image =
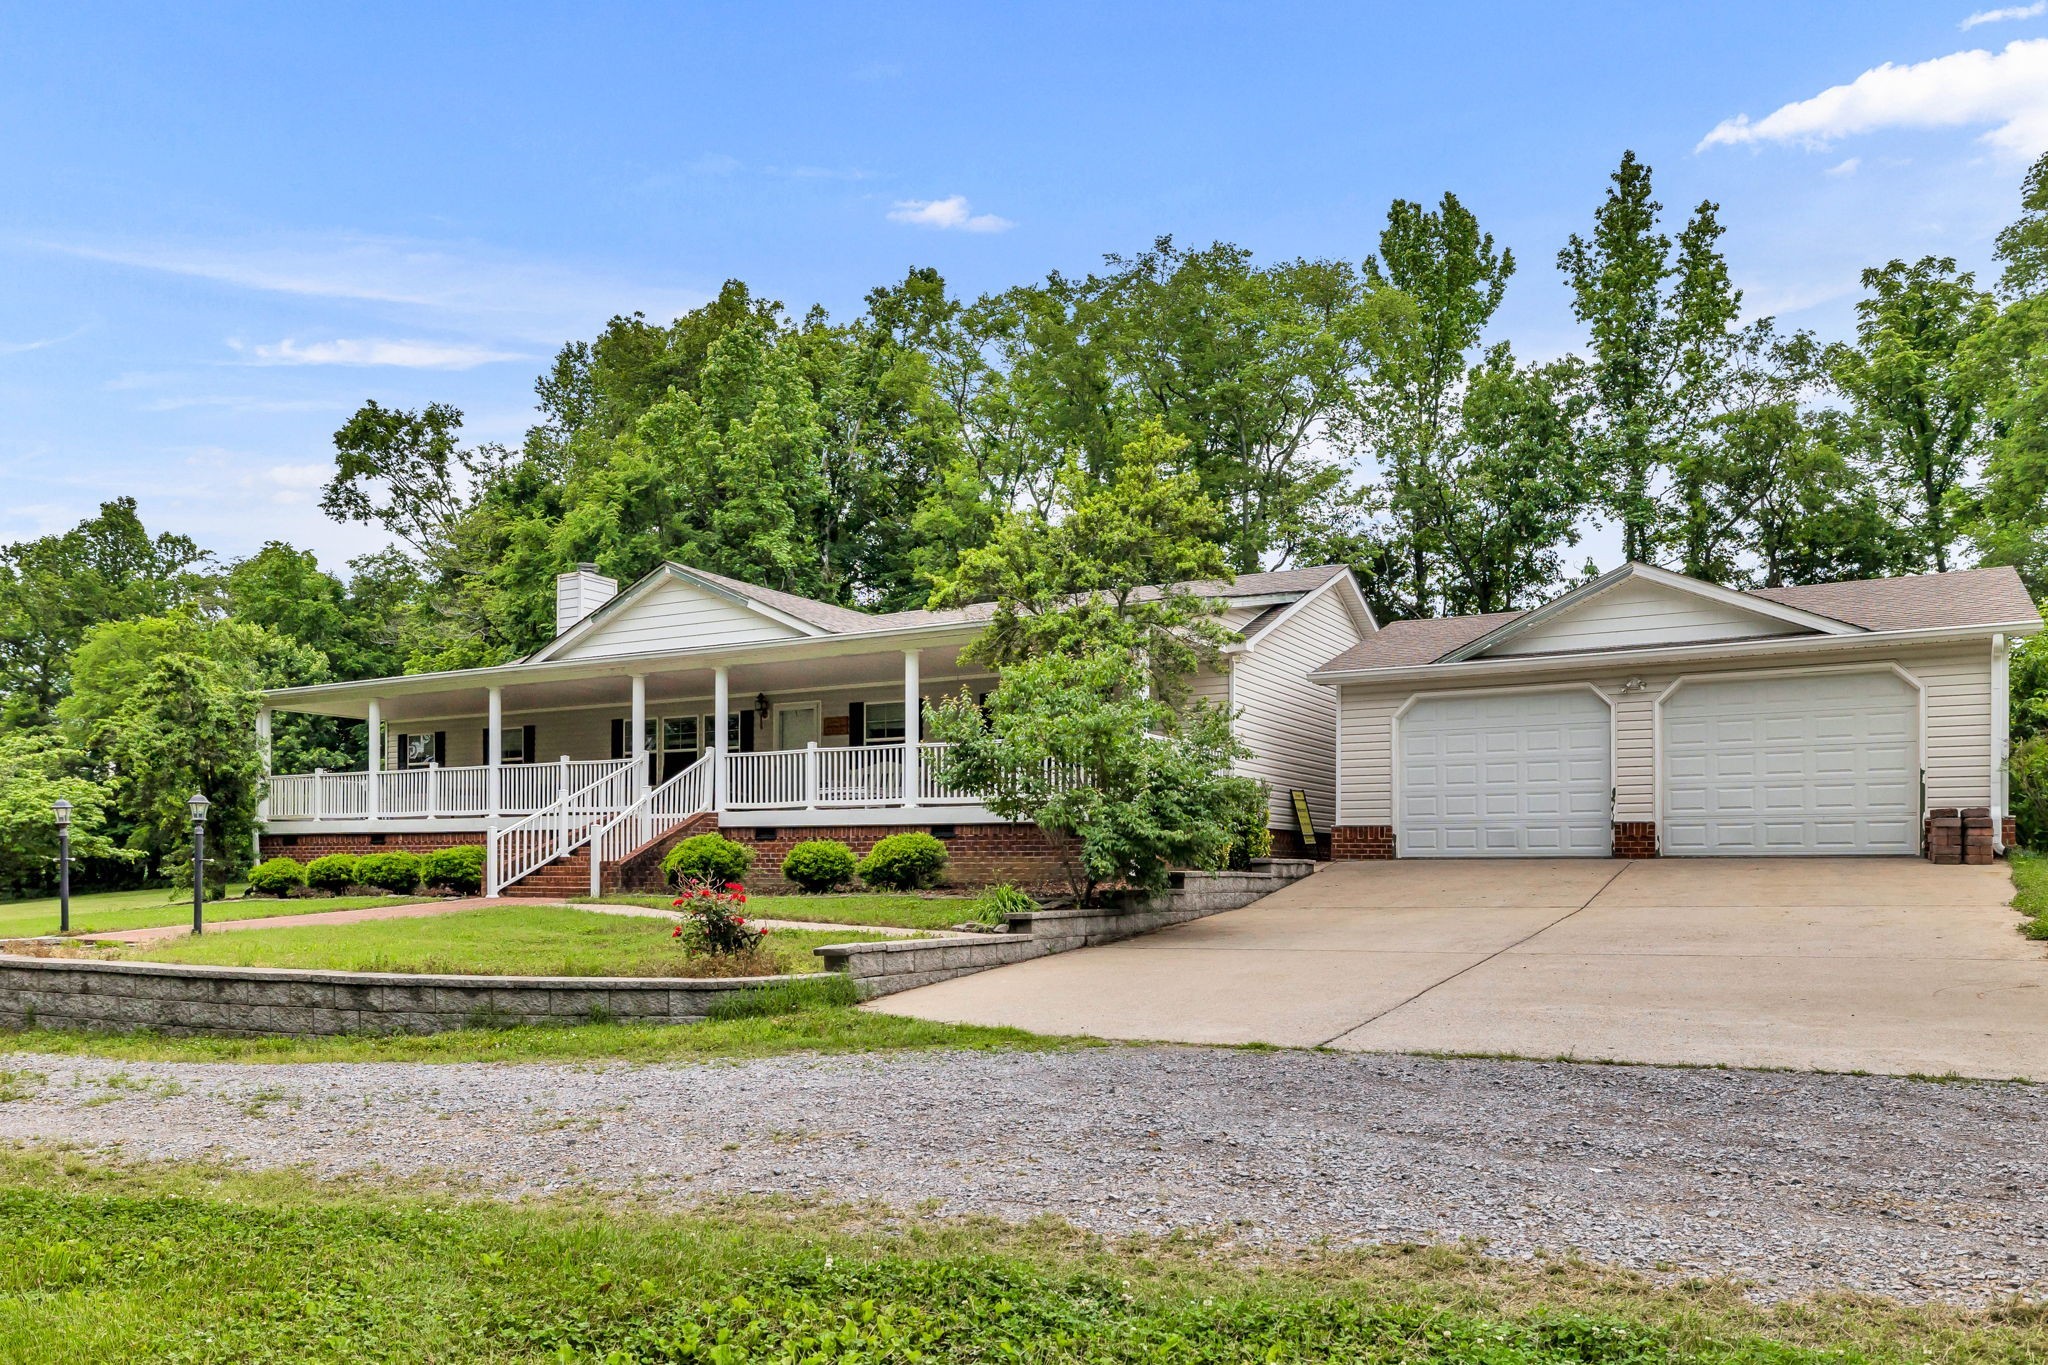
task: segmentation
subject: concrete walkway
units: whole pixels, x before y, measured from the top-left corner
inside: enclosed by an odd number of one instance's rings
[[[1002,968],[881,999],[868,1008],[932,1019],[1121,1038],[1705,1064],[2048,1079],[2048,950],[2019,936],[2004,867],[1938,867],[1918,859],[1416,860],[1336,864],[1254,905],[1139,939]]]

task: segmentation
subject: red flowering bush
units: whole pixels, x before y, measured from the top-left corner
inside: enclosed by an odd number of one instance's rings
[[[673,905],[686,912],[686,920],[675,928],[672,938],[683,940],[689,951],[721,956],[744,954],[756,949],[770,930],[748,926],[742,910],[748,898],[742,884],[734,880],[720,884],[708,879],[692,879],[685,882]]]

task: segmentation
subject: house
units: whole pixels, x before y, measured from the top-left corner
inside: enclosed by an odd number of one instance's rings
[[[1990,844],[2012,841],[2005,780],[2009,646],[2044,625],[2016,572],[2007,568],[1738,592],[1641,564],[1627,564],[1529,611],[1389,623],[1311,672],[1339,695],[1339,792],[1333,852],[1339,857],[1601,856],[1921,853],[1931,813],[1984,810]]]
[[[268,780],[258,839],[263,857],[485,843],[490,888],[532,895],[659,885],[658,855],[679,836],[711,827],[757,846],[757,874],[771,881],[789,845],[804,838],[840,838],[859,852],[890,832],[919,827],[948,840],[958,880],[1048,882],[1055,873],[1049,850],[1035,829],[1007,822],[939,779],[941,747],[920,738],[922,705],[956,692],[985,693],[996,679],[959,658],[993,613],[989,606],[874,614],[765,589],[680,564],[666,564],[624,590],[587,564],[557,579],[557,637],[527,658],[495,667],[281,689],[265,694],[260,730],[281,710],[365,720],[369,736],[367,770],[276,775]],[[1310,669],[1367,638],[1375,623],[1348,569],[1324,565],[1192,586],[1219,601],[1223,623],[1239,634],[1222,667],[1195,678],[1194,693],[1237,709],[1239,734],[1256,755],[1241,768],[1273,785],[1272,821],[1282,847],[1299,846],[1293,792],[1304,793],[1315,831],[1325,832],[1335,813],[1337,693],[1308,679]]]

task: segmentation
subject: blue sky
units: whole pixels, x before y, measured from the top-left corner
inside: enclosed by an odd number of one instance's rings
[[[1624,147],[1649,160],[1673,216],[1704,196],[1722,202],[1730,261],[1753,309],[1836,336],[1847,331],[1861,266],[1933,252],[1983,268],[2029,156],[2048,149],[2048,6],[1929,3],[1477,4],[597,5],[111,6],[11,3],[0,8],[0,541],[71,525],[107,496],[134,494],[149,520],[232,556],[284,537],[338,561],[379,543],[369,530],[331,526],[316,510],[333,431],[360,402],[458,404],[475,438],[516,440],[530,418],[532,380],[562,341],[591,335],[617,310],[671,316],[736,276],[789,305],[852,314],[867,288],[928,264],[969,293],[1092,264],[1168,231],[1188,243],[1233,239],[1265,257],[1370,253],[1389,199],[1457,192],[1521,261],[1499,328],[1530,356],[1567,350],[1576,338],[1552,258],[1568,233],[1585,225]]]

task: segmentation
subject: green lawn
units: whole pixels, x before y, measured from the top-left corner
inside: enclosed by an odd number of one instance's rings
[[[74,933],[90,933],[190,923],[191,893],[162,888],[73,895],[71,924]],[[418,896],[311,897],[298,899],[242,898],[237,886],[226,900],[207,902],[205,914],[211,920],[249,919],[332,910],[415,903]],[[60,907],[55,897],[43,899],[0,902],[0,938],[30,937],[57,933]]]
[[[672,936],[672,921],[542,905],[475,909],[434,917],[238,931],[194,938],[188,936],[118,951],[123,959],[218,965],[385,972],[563,976],[665,977],[718,975],[702,958],[690,958]],[[868,941],[883,935],[846,931],[775,931],[764,941],[777,971],[816,972],[823,966],[810,950],[825,943]]]
[[[749,895],[747,909],[752,917],[828,923],[898,927],[928,930],[948,929],[970,917],[971,897],[874,893],[810,895]],[[674,897],[618,895],[600,898],[600,903],[627,904],[669,909]]]
[[[2009,855],[2010,869],[2017,890],[2012,905],[2027,920],[2020,928],[2028,938],[2048,940],[2048,855],[2015,851]]]
[[[0,1149],[0,1358],[17,1365],[133,1360],[272,1362],[812,1362],[1358,1362],[1373,1365],[1896,1365],[1909,1361],[2012,1365],[2048,1356],[2045,1315],[2016,1305],[1978,1311],[1835,1296],[1764,1307],[1722,1282],[1663,1283],[1562,1257],[1510,1263],[1465,1247],[1392,1247],[1266,1255],[1220,1249],[1194,1239],[1104,1241],[1048,1219],[1019,1227],[985,1219],[940,1221],[870,1209],[733,1199],[689,1214],[588,1197],[517,1203],[478,1201],[443,1188],[310,1181],[302,1171],[257,1172],[199,1165],[117,1165],[63,1151]]]

